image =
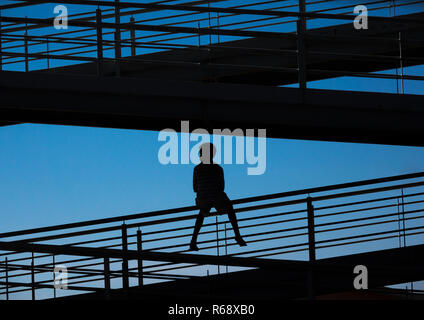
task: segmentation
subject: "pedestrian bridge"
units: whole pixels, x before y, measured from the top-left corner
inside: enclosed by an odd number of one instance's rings
[[[424,280],[424,250],[424,172],[410,174],[339,184],[233,200],[241,231],[248,246],[240,247],[235,243],[231,227],[225,216],[208,217],[199,237],[199,253],[188,252],[188,247],[197,211],[195,206],[155,211],[25,230],[12,231],[0,234],[0,296],[4,299],[114,299],[129,298],[158,299],[178,294],[181,299],[204,301],[215,298],[244,299],[311,299],[353,292],[354,268],[359,264],[368,268],[369,290],[361,292],[362,296],[377,297],[381,293],[395,298],[400,291],[386,286]],[[55,269],[65,265],[67,273],[67,291],[54,285]],[[417,296],[421,290],[415,290]]]

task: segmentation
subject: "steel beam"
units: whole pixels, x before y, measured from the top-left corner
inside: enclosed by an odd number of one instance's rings
[[[247,85],[208,83],[186,83],[174,81],[158,81],[150,79],[118,78],[104,78],[50,74],[9,72],[4,71],[0,73],[0,119],[3,121],[132,129],[153,130],[157,131],[169,128],[181,131],[181,120],[189,120],[192,129],[203,128],[212,131],[213,129],[260,128],[267,129],[267,137],[370,143],[423,146],[424,127],[421,125],[424,114],[424,96],[307,89],[304,102],[298,89]]]

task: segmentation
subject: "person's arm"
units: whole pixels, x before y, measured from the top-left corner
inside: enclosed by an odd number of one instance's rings
[[[220,166],[219,165],[220,171],[219,169],[220,175],[220,183],[219,188],[220,186],[220,191],[224,191],[225,189],[225,185],[224,172],[222,167]]]
[[[198,175],[197,171],[197,167],[195,167],[193,173],[193,189],[196,194],[197,192],[197,175]]]

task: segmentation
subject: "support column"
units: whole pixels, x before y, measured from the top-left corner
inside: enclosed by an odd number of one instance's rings
[[[96,11],[96,19],[97,39],[97,74],[99,77],[103,76],[103,47],[102,26],[102,14],[100,9],[99,7]]]
[[[115,38],[114,36],[115,42],[115,74],[116,76],[120,76],[121,72],[120,67],[120,60],[122,56],[121,47],[121,30],[119,26],[115,29]],[[120,21],[120,13],[119,0],[115,0],[115,5],[116,3],[115,10],[115,22],[118,26],[121,22]]]
[[[298,73],[298,77],[299,87],[302,93],[302,97],[304,97],[305,91],[307,86],[306,69],[306,47],[304,37],[305,32],[306,34],[306,17],[301,15],[306,12],[305,0],[299,0],[299,18],[297,22],[297,43]]]
[[[142,250],[143,252],[142,245],[142,233],[140,229],[138,229],[137,232],[137,249],[139,256],[138,261],[137,259],[138,265],[138,282],[139,286],[143,286],[144,285],[143,280],[143,267]]]
[[[128,263],[128,259],[124,256],[122,263],[122,281],[123,289],[128,289],[129,287],[129,282]],[[124,254],[126,254],[128,250],[127,235],[127,228],[126,223],[122,224],[122,250]]]
[[[314,212],[314,208],[313,206],[311,197],[307,197],[307,210],[308,232],[308,238],[309,258],[310,268],[308,272],[308,296],[309,300],[315,300],[316,278],[315,264],[316,260],[315,234]]]

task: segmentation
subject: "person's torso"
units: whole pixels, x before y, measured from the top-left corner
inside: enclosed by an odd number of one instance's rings
[[[224,185],[223,173],[222,169],[219,165],[215,164],[201,164],[196,167],[195,173],[196,177],[195,176],[197,187],[197,196],[203,198],[208,197],[212,197],[222,192],[223,192]]]

